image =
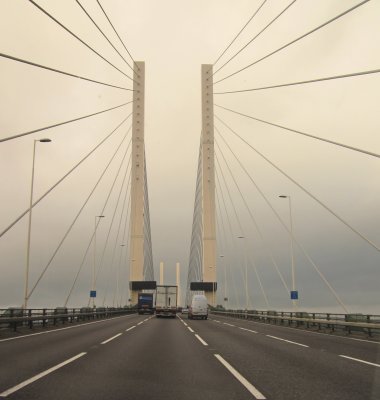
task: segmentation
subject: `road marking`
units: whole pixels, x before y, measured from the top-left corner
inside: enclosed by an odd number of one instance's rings
[[[77,328],[93,324],[112,321],[113,320],[125,317],[129,317],[136,314],[131,314],[129,315],[122,316],[118,317],[115,317],[108,319],[86,323],[84,323],[73,326],[62,328],[41,332],[25,335],[10,338],[2,339],[0,341],[1,342],[9,341],[28,337],[39,335],[47,334],[65,330]]]
[[[218,320],[214,320],[215,322],[220,323],[222,322]]]
[[[142,322],[137,323],[137,325],[141,325],[144,321],[140,321]]]
[[[249,332],[257,334],[259,332],[245,328],[240,327],[238,328],[245,331],[249,331]]]
[[[208,346],[208,344],[197,334],[195,334],[195,336],[204,346]]]
[[[264,400],[267,398],[258,390],[245,378],[221,356],[218,354],[214,354],[215,356],[228,370],[249,392],[258,400]]]
[[[373,363],[359,359],[358,359],[351,357],[343,355],[340,355],[340,357],[341,357],[352,360],[366,364],[371,365],[376,367],[380,367],[380,364]]]
[[[78,359],[86,354],[86,352],[83,352],[47,370],[13,387],[1,393],[0,392],[0,397],[6,397],[13,393],[34,382],[49,374],[66,365]]]
[[[126,332],[127,332],[137,327],[135,326],[133,326],[131,327],[127,329],[126,328]]]
[[[228,323],[224,322],[223,324],[233,327],[235,327],[235,325]]]
[[[117,334],[114,336],[102,342],[101,343],[101,344],[105,344],[109,342],[122,335],[122,333],[118,333],[120,334]]]
[[[182,323],[186,326],[188,326],[188,324],[184,322]]]
[[[189,331],[193,333],[194,333],[194,330],[190,327],[188,327]]]
[[[269,335],[265,335],[268,337],[278,340],[287,342],[293,344],[304,347],[310,347],[307,345],[301,344],[299,343],[284,339]]]

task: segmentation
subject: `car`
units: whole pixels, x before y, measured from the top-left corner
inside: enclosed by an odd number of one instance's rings
[[[182,308],[182,309],[181,313],[184,314],[188,314],[189,310],[188,308]]]

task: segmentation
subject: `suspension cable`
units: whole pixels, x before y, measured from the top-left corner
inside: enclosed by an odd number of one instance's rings
[[[96,190],[114,159],[119,151],[127,136],[127,133],[117,147],[111,158],[104,169],[87,197],[74,218],[52,255],[36,281],[36,282],[28,294],[26,299],[29,299],[45,274],[60,249],[74,226],[81,214]],[[130,145],[129,142],[128,149]],[[109,198],[108,195],[107,202]]]
[[[261,157],[271,165],[278,171],[287,178],[309,196],[313,199],[331,214],[334,216],[353,232],[378,251],[380,251],[380,249],[378,246],[357,230],[341,217],[325,204],[299,183],[296,181],[289,175],[276,165],[244,139],[233,130],[218,117],[215,117],[237,137],[244,143],[254,151]]]
[[[93,48],[64,25],[60,22],[43,8],[43,7],[38,4],[33,0],[29,0],[29,2],[39,9],[41,11],[60,26],[67,32],[70,34],[89,49],[98,56],[119,72],[129,79],[133,81],[135,80],[108,60]]]
[[[83,80],[102,85],[119,89],[129,91],[133,91],[133,89],[123,87],[106,83],[71,73],[66,72],[61,70],[46,66],[13,56],[7,54],[1,53],[0,52],[0,57],[2,57],[14,61],[22,63],[36,67],[54,72],[64,75],[77,78]]]
[[[59,180],[49,189],[40,197],[33,203],[31,208],[33,208],[53,190],[75,170],[88,158],[103,144],[114,134],[121,125],[125,123],[132,114],[131,112],[118,126],[99,143],[84,157]],[[0,233],[0,238],[14,226],[18,222],[31,210],[28,208],[6,228]]]
[[[77,3],[83,11],[103,36],[117,53],[123,60],[127,65],[127,66],[133,70],[133,68],[127,61],[123,56],[117,49],[99,26],[90,15],[84,7],[80,2],[79,0],[76,0]]]
[[[221,133],[220,136],[240,166],[259,193],[271,210],[292,239],[297,245],[301,250],[305,256],[322,279],[335,298],[338,303],[343,309],[346,314],[349,313],[345,305],[337,293],[332,286],[327,280],[316,264],[311,258],[306,250],[294,235],[292,232],[275,209],[262,190],[255,181],[241,162],[237,155],[233,151]]]
[[[256,229],[267,252],[284,287],[287,294],[290,293],[289,287],[288,287],[275,259],[273,253],[267,244],[265,240],[261,230],[249,206],[247,201],[243,195],[240,187],[237,182],[236,178],[235,178],[223,152],[219,145],[218,141],[215,142],[220,153],[221,154],[225,164],[236,187],[245,206]],[[220,132],[216,126],[215,129],[220,136],[222,136]]]
[[[283,14],[298,0],[293,0],[285,9],[272,20],[257,34],[248,42],[236,53],[228,60],[217,70],[215,71],[213,75],[214,75],[223,68],[239,54],[255,40],[272,24]]]
[[[135,65],[135,62],[130,52],[119,35],[117,31],[111,21],[101,4],[99,0],[97,0],[97,2],[102,11],[112,28],[115,33],[119,39],[125,49],[132,60]]]
[[[253,14],[243,27],[234,38],[221,54],[213,64],[215,66],[217,63],[221,58],[227,51],[240,35],[252,20],[264,5],[265,4],[267,0],[264,0],[258,8]],[[213,75],[217,72],[216,70]]]
[[[317,31],[322,28],[344,16],[354,10],[361,6],[370,1],[371,0],[365,0],[347,10],[315,28],[281,47],[248,65],[237,71],[215,82],[214,81],[214,85],[223,81],[249,68],[277,53],[295,43]]]
[[[379,154],[358,148],[337,142],[306,133],[301,131],[290,128],[277,124],[273,123],[251,116],[233,110],[216,104],[214,105],[218,107],[231,112],[266,124],[286,130],[295,133],[308,137],[321,141],[345,148],[375,157],[380,158],[380,154]]]
[[[365,71],[346,74],[327,77],[295,82],[275,85],[255,88],[238,90],[221,92],[215,92],[212,94],[228,94],[248,92],[257,91],[276,88],[292,86],[319,82],[338,79],[347,78],[352,77],[379,73],[380,69],[373,70]]]
[[[0,142],[3,142],[15,139],[21,137],[25,136],[45,130],[53,128],[74,122],[107,112],[113,110],[120,108],[129,104],[133,102],[134,101],[129,101],[131,102],[124,103],[120,105],[100,111],[83,116],[66,121],[57,123],[55,124],[40,128],[34,129],[34,130],[15,135],[1,139],[0,138]]]

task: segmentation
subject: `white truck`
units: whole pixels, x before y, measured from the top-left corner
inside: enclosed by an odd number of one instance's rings
[[[156,291],[155,302],[156,317],[170,317],[175,318],[177,311],[177,294],[178,290],[177,286],[163,285],[157,285]]]

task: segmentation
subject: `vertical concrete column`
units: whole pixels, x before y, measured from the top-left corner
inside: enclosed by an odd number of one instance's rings
[[[180,278],[180,264],[178,261],[176,264],[176,276],[177,294],[177,307],[181,306],[181,295]]]
[[[216,240],[215,217],[215,181],[214,158],[214,123],[213,100],[213,88],[212,65],[203,64],[201,68],[202,82],[202,187],[203,191],[202,198],[203,222],[203,282],[216,282]],[[205,292],[209,304],[215,306],[215,290],[209,292]]]
[[[160,265],[160,278],[159,283],[160,285],[164,285],[164,264],[161,260]]]
[[[130,258],[130,281],[143,281],[144,261],[144,181],[145,177],[144,170],[144,111],[145,89],[145,62],[136,62],[134,70],[133,96],[132,135],[132,154],[131,187],[131,219]],[[131,289],[131,304],[137,304],[137,290]]]

